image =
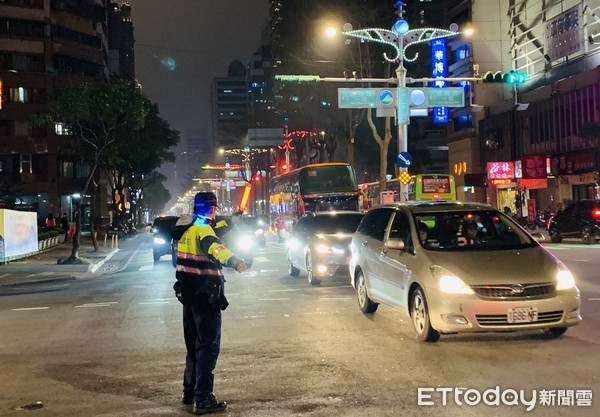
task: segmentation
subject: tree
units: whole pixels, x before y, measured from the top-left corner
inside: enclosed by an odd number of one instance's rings
[[[140,89],[134,83],[116,78],[108,83],[71,85],[59,91],[57,97],[48,105],[48,112],[37,116],[33,124],[64,123],[70,133],[62,150],[64,154],[76,156],[89,165],[89,172],[81,191],[82,197],[91,191],[93,203],[95,191],[98,167],[108,158],[107,153],[114,151],[116,141],[125,139],[128,133],[141,129],[144,125],[148,110],[145,105],[146,101]],[[81,200],[76,203],[75,218],[76,227],[71,255],[64,263],[81,263],[78,254],[81,232]],[[90,229],[94,231],[92,215]],[[96,249],[95,236],[92,232],[92,238]]]
[[[166,177],[154,170],[150,175],[144,177],[144,183],[142,187],[143,191],[143,197],[140,204],[143,209],[148,210],[153,213],[160,213],[164,211],[164,207],[172,196],[163,184],[166,179]]]
[[[179,143],[179,132],[170,128],[169,123],[160,117],[158,106],[145,99],[145,105],[147,113],[143,127],[137,131],[125,132],[126,136],[115,142],[104,163],[103,169],[109,179],[112,190],[113,201],[115,205],[120,201],[126,201],[125,188],[129,193],[130,212],[134,214],[134,218],[136,222],[140,220],[140,208],[144,193],[145,178],[151,174],[165,162],[171,162],[175,160],[174,153],[167,150]],[[152,182],[160,178],[163,182],[165,177],[153,175]]]

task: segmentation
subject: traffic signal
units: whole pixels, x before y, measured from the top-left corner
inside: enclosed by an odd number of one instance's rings
[[[524,83],[527,81],[527,74],[519,72],[513,70],[507,73],[503,73],[500,71],[489,71],[484,74],[481,78],[483,83],[504,83],[510,85],[516,85]]]
[[[524,83],[527,81],[527,74],[525,73],[521,73],[513,70],[509,72],[509,73],[505,75],[504,82],[510,85],[516,85]]]
[[[287,172],[288,170],[288,165],[284,162],[280,164],[280,170],[283,172]]]
[[[258,174],[255,174],[254,179],[255,182],[260,182],[262,179],[262,175],[260,173],[256,173]]]

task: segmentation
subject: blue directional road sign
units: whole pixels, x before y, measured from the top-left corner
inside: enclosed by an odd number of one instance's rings
[[[401,168],[407,168],[411,166],[413,159],[412,155],[410,153],[406,152],[402,152],[398,154],[396,161],[397,165]]]

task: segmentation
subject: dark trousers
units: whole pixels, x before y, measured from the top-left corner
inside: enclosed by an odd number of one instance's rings
[[[208,305],[208,297],[204,294],[195,296],[191,304],[184,304],[183,309],[183,318],[184,336],[187,352],[183,383],[183,395],[189,398],[193,397],[196,402],[204,400],[213,392],[214,380],[214,371],[220,350],[221,326],[222,322],[221,309]]]

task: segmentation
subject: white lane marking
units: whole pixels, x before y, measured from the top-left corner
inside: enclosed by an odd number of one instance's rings
[[[90,308],[105,307],[109,307],[112,305],[108,304],[95,304],[93,305],[78,305],[74,307],[77,308]]]
[[[257,300],[262,301],[288,301],[291,299],[287,298],[272,298],[264,299],[260,298]]]
[[[259,256],[260,257],[255,257],[253,258],[253,262],[272,262],[271,260],[265,257],[261,257]]]
[[[140,305],[154,305],[165,304],[169,304],[172,302],[168,301],[151,301],[149,302],[141,302],[137,304]]]
[[[576,262],[589,262],[589,260],[587,259],[574,259],[571,261]]]
[[[281,270],[277,269],[262,269],[258,271],[261,273],[272,272],[278,272]]]
[[[46,310],[50,308],[48,307],[32,307],[30,308],[20,308],[12,309],[12,311],[24,311],[41,310]]]
[[[267,291],[270,293],[279,292],[291,292],[300,291],[300,289],[280,289],[276,290],[271,290]]]
[[[0,274],[0,278],[3,278],[10,275],[9,273],[6,273],[1,275]]]
[[[151,299],[147,300],[150,302],[165,301],[171,301],[173,300],[169,298],[169,299],[160,298],[158,299]]]
[[[154,269],[154,265],[144,265],[139,268],[139,271],[143,271],[152,270]]]
[[[103,302],[99,303],[86,303],[82,305],[75,306],[75,308],[86,308],[105,307],[109,307],[113,305],[114,304],[118,304],[118,302]]]
[[[600,301],[600,298],[588,298],[589,301]]]

